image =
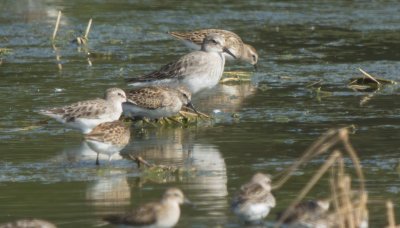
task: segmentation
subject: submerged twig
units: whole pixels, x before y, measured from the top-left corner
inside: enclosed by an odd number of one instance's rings
[[[295,207],[306,195],[318,181],[326,172],[337,160],[341,158],[341,153],[338,151],[334,151],[331,155],[329,159],[325,162],[317,172],[310,180],[302,190],[297,196],[296,198],[283,214],[277,223],[274,227],[280,227],[284,221]]]
[[[322,81],[323,83],[323,79],[318,80],[320,81],[314,82],[305,86],[307,88],[312,87],[321,83]]]
[[[59,11],[57,20],[55,28],[53,34],[52,40],[54,41],[56,36],[56,34],[58,30],[59,25],[62,13],[60,12],[62,11]]]
[[[145,160],[140,156],[133,156],[132,154],[128,154],[128,155],[132,160],[136,162],[139,168],[141,167],[141,164],[143,164],[147,167],[149,168],[154,166],[152,165]]]

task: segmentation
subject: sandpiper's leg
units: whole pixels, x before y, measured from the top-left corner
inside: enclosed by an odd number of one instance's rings
[[[97,153],[96,161],[96,165],[99,165],[99,153]]]

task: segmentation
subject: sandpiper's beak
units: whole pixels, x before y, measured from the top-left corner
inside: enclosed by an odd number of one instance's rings
[[[194,208],[195,206],[195,204],[188,199],[189,198],[184,197],[184,202],[182,203],[190,205]]]
[[[257,64],[254,64],[253,67],[254,67],[254,71],[257,72],[258,70]]]
[[[137,104],[135,102],[127,98],[127,99],[126,103]]]
[[[187,107],[188,107],[192,108],[195,112],[195,113],[199,114],[195,107],[192,103],[193,102],[189,102],[187,105]]]
[[[223,52],[225,52],[232,56],[234,59],[238,59],[237,58],[228,48],[224,47],[223,48]]]

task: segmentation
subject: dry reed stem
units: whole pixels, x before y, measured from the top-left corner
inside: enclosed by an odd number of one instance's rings
[[[361,197],[362,201],[359,204],[359,209],[358,207],[359,212],[359,216],[357,222],[358,226],[360,227],[360,226],[363,221],[363,217],[365,213],[368,213],[366,205],[368,200],[368,196],[367,193],[363,192]]]
[[[212,117],[199,111],[197,111],[197,113],[185,111],[182,110],[178,113],[182,114],[187,115],[194,117],[203,117],[207,118],[212,119]],[[187,110],[194,111],[194,110],[188,107],[184,106],[183,108]]]
[[[340,129],[339,130],[339,135],[342,140],[347,153],[348,153],[351,158],[353,163],[358,177],[360,181],[360,191],[361,193],[365,192],[365,179],[361,166],[360,161],[358,157],[356,152],[349,141],[349,136],[347,128],[342,128]]]
[[[378,80],[374,79],[376,78],[372,76],[360,68],[357,69],[366,76],[370,78],[370,79],[374,81],[379,85],[381,84]]]
[[[337,137],[337,134],[338,130],[334,129],[330,129],[326,134],[322,136],[313,143],[303,154],[297,162],[292,165],[287,169],[281,172],[274,176],[274,178],[278,177],[279,176],[283,176],[281,179],[274,183],[274,184],[271,189],[277,189],[281,187],[290,177],[290,174],[301,165],[314,157],[327,151],[328,150],[338,142],[341,140]]]
[[[58,30],[59,25],[62,13],[60,12],[62,11],[59,11],[57,20],[55,28],[53,34],[52,40],[54,41],[56,36],[56,34]]]
[[[345,217],[347,226],[345,227],[354,228],[355,228],[355,223],[354,225],[355,219],[354,221],[353,206],[350,197],[350,191],[351,180],[350,176],[346,175],[345,175],[339,183],[339,188],[342,192],[341,197],[342,195],[342,203],[344,204],[343,217]]]
[[[88,38],[88,36],[92,22],[92,18],[89,19],[91,20],[89,20],[87,28],[85,34],[84,38],[87,40]]]
[[[395,218],[394,213],[393,202],[390,200],[389,199],[386,203],[387,213],[388,227],[386,228],[395,228],[396,226]]]
[[[282,215],[282,216],[274,227],[280,227],[285,219],[287,218],[290,213],[294,208],[307,194],[318,181],[334,163],[339,159],[341,159],[342,156],[340,152],[335,150],[330,156],[329,158],[314,175],[309,181],[299,194],[298,194],[296,198],[292,203],[285,211]]]
[[[340,170],[340,168],[339,166],[338,173],[335,173],[335,166],[332,166],[331,169],[331,176],[329,181],[330,183],[331,191],[331,195],[335,211],[336,214],[340,214],[340,205],[339,198],[337,190],[337,184],[338,180],[337,180],[341,174],[339,174]],[[345,222],[343,217],[341,216],[339,216],[339,224],[341,228],[345,227]],[[343,159],[339,159],[339,164],[343,163]]]

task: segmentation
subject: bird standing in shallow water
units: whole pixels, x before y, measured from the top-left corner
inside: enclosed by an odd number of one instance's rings
[[[168,86],[164,85],[155,85],[153,86],[142,87],[131,91],[127,93],[128,100],[130,101],[123,104],[123,114],[126,116],[142,117],[146,117],[152,119],[157,119],[163,117],[170,117],[174,115],[180,111],[183,106],[187,106],[191,107],[195,109],[191,101],[191,94],[189,90],[181,86],[173,87]]]
[[[90,148],[97,153],[96,165],[99,165],[99,153],[108,154],[109,156],[109,163],[111,160],[113,155],[119,152],[129,143],[130,137],[130,131],[129,127],[122,122],[118,120],[115,121],[102,123],[95,127],[90,133],[85,136],[85,140]]]
[[[242,222],[252,224],[261,223],[264,218],[269,214],[271,208],[275,207],[276,203],[275,199],[271,192],[271,182],[270,178],[266,175],[261,173],[257,173],[252,177],[251,181],[241,187],[240,189],[235,195],[232,201],[231,206],[232,211],[239,217]]]
[[[202,44],[201,50],[192,52],[182,57],[176,61],[169,63],[158,70],[142,77],[127,79],[129,85],[137,87],[151,85],[165,85],[176,86],[180,85],[185,87],[193,94],[194,94],[204,89],[211,88],[217,85],[223,74],[225,62],[225,57],[223,53],[230,54],[233,58],[237,58],[225,46],[225,39],[220,34],[212,33],[207,35]]]
[[[241,38],[236,34],[230,31],[225,30],[213,29],[202,29],[204,30],[199,30],[186,33],[169,32],[167,33],[179,39],[188,47],[194,50],[200,50],[202,42],[207,35],[211,33],[215,33],[223,35],[225,39],[225,46],[235,55],[237,59],[247,62],[253,65],[254,69],[257,70],[258,54],[255,48],[252,46],[243,42]],[[234,58],[226,54],[225,56],[227,60],[233,60]]]
[[[161,200],[159,202],[149,203],[132,211],[122,215],[113,215],[103,218],[103,220],[116,225],[138,227],[171,227],[175,226],[178,222],[180,217],[180,204],[187,203],[191,202],[184,197],[183,193],[180,189],[176,188],[168,188],[163,195]]]
[[[99,99],[82,101],[75,103],[66,106],[40,110],[38,112],[43,115],[46,115],[50,117],[54,118],[58,121],[63,123],[70,127],[80,129],[85,134],[89,133],[93,128],[102,123],[117,120],[119,119],[122,113],[122,103],[127,101],[126,94],[122,89],[116,88],[111,88],[106,90],[104,97],[104,99]]]

